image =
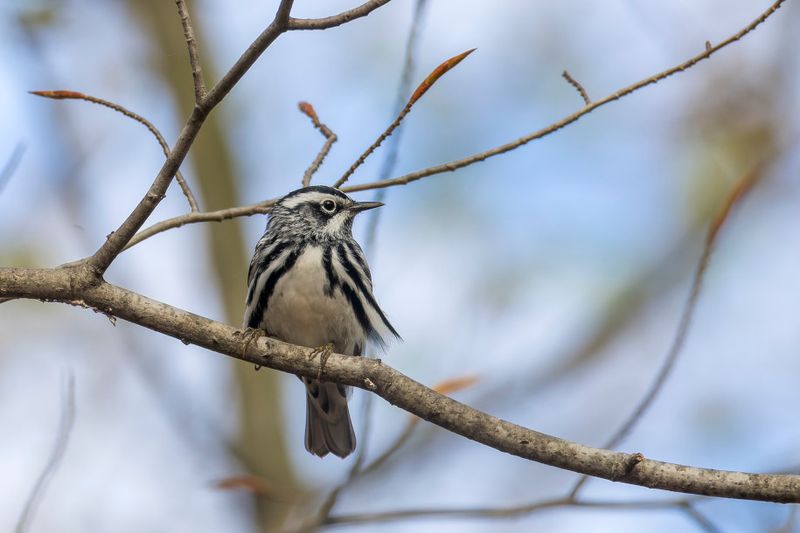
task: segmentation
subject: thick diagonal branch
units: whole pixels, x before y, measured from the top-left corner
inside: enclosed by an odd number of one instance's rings
[[[294,0],[281,0],[274,18],[267,28],[259,35],[222,78],[196,105],[172,148],[168,157],[146,194],[117,230],[110,234],[101,247],[87,260],[96,278],[100,277],[131,240],[160,202],[209,113],[219,104],[276,38],[286,31],[298,29],[319,29],[337,26],[367,15],[390,0],[370,1],[355,8],[325,19],[315,19],[306,21],[289,18]]]
[[[548,465],[614,481],[690,494],[787,503],[800,503],[800,476],[792,475],[747,473],[700,468],[646,459],[640,454],[631,454],[589,447],[535,431],[477,410],[440,394],[375,359],[334,354],[325,362],[324,379],[369,390],[395,405],[447,430],[497,450]],[[264,337],[253,343],[234,328],[179,309],[105,282],[86,284],[85,265],[53,269],[0,268],[0,296],[56,301],[91,307],[98,312],[125,320],[189,343],[255,364],[302,376],[317,377],[320,371],[319,363],[308,357],[311,350]]]
[[[166,190],[184,159],[209,113],[229,92],[272,42],[281,34],[287,30],[287,24],[293,0],[282,0],[274,20],[255,40],[225,75],[204,97],[194,108],[164,164],[146,194],[117,230],[110,234],[105,242],[87,261],[96,276],[101,276],[136,233],[164,196]]]

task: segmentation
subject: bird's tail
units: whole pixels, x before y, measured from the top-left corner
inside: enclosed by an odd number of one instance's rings
[[[309,379],[303,379],[307,390],[307,407],[305,441],[305,447],[312,454],[323,457],[330,452],[342,459],[353,452],[356,446],[356,439],[349,413],[346,388],[342,385],[338,384]]]

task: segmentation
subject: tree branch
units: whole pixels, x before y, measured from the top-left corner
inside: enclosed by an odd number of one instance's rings
[[[194,32],[185,0],[175,0],[181,22],[184,35],[187,45],[194,86],[195,98],[195,103],[199,105],[202,101],[206,93],[206,89],[201,67],[197,45],[194,34]]]
[[[72,99],[81,100],[111,109],[143,125],[155,138],[161,147],[165,157],[169,158],[170,154],[168,145],[164,137],[154,124],[142,116],[130,110],[119,104],[100,98],[85,94],[80,92],[63,90],[57,90],[53,91],[31,91],[30,94],[46,98],[55,99]],[[198,211],[198,205],[191,189],[179,170],[176,170],[176,179],[183,193],[186,198],[192,212]]]
[[[607,449],[615,449],[632,430],[651,406],[663,388],[676,363],[685,343],[701,291],[704,277],[707,269],[720,231],[737,203],[763,177],[763,163],[757,165],[744,174],[725,201],[719,212],[710,225],[703,249],[694,274],[690,291],[682,312],[676,332],[665,359],[654,380],[629,416],[606,443],[602,446]],[[570,497],[575,497],[589,478],[584,475],[575,485],[570,493]]]
[[[264,336],[252,343],[242,332],[231,327],[165,304],[103,281],[85,284],[85,272],[81,264],[51,269],[0,268],[0,296],[56,301],[89,307],[103,314],[116,317],[193,344],[255,364],[298,375],[324,379],[369,390],[395,405],[445,429],[500,451],[552,466],[614,481],[683,493],[763,501],[800,503],[800,475],[746,473],[693,467],[647,459],[640,455],[593,448],[534,431],[479,411],[438,393],[375,359],[333,354],[320,367],[320,362],[310,356],[313,350],[288,344]]]
[[[720,211],[710,225],[701,256],[698,262],[693,278],[690,292],[681,315],[677,330],[662,367],[659,371],[653,383],[629,417],[603,447],[607,448],[616,448],[641,419],[663,388],[684,346],[701,291],[704,277],[707,269],[720,231],[734,207],[738,202],[757,182],[763,174],[763,165],[757,165],[744,175],[726,200]]]
[[[361,451],[356,457],[345,479],[330,491],[314,516],[310,517],[306,524],[299,529],[303,530],[312,530],[322,525],[330,523],[328,519],[332,510],[336,504],[340,494],[354,483],[368,475],[377,471],[397,452],[409,441],[420,420],[417,416],[411,416],[403,429],[386,449],[362,468],[365,457],[365,452]],[[434,386],[433,390],[441,394],[447,394],[469,386],[476,381],[476,377],[464,377],[446,381]],[[368,419],[364,418],[364,432],[361,436],[366,437],[366,432]],[[371,405],[372,396],[367,396],[367,406]],[[365,449],[363,443],[367,440],[362,438],[361,450]],[[366,385],[367,390],[372,390],[370,386]]]
[[[576,79],[571,76],[567,70],[562,71],[562,77],[577,91],[586,105],[591,105],[591,100],[582,84],[579,83]]]
[[[614,510],[633,510],[646,511],[676,509],[684,512],[689,515],[687,499],[661,500],[621,501],[609,500],[571,500],[567,498],[553,498],[539,501],[533,504],[503,508],[443,508],[411,509],[392,511],[331,516],[325,525],[363,524],[425,518],[462,518],[466,519],[507,518],[512,518],[540,511],[569,507]],[[696,516],[689,517],[699,523]]]
[[[55,441],[47,462],[36,481],[35,485],[28,497],[15,529],[15,533],[23,533],[29,529],[38,505],[46,490],[48,485],[59,466],[66,450],[74,423],[75,415],[75,394],[74,377],[71,373],[66,376],[63,386],[60,419]]]
[[[461,62],[462,60],[476,50],[473,48],[448,59],[443,62],[434,69],[420,84],[414,91],[406,104],[394,120],[333,185],[334,188],[340,188],[345,183],[358,167],[362,165],[365,161],[400,125],[411,110],[414,105],[442,76]]]
[[[269,208],[275,203],[275,200],[269,200],[260,203],[212,211],[190,213],[178,216],[158,222],[141,231],[134,236],[124,248],[126,250],[138,244],[148,238],[159,233],[186,225],[201,222],[219,222],[230,219],[259,214],[265,214],[269,212]]]
[[[542,129],[514,141],[463,159],[424,169],[391,179],[381,179],[363,184],[341,187],[342,192],[349,193],[386,188],[410,183],[429,176],[459,169],[500,154],[507,152],[534,140],[545,137],[571,124],[597,108],[619,99],[670,76],[688,69],[725,47],[741,39],[770,17],[786,0],[778,0],[757,18],[743,29],[714,47],[709,47],[702,53],[672,68],[654,75],[621,89]],[[136,243],[164,231],[188,224],[213,220],[222,220],[261,213],[264,208],[274,204],[275,198],[254,204],[232,208],[236,214],[227,217],[228,209],[209,213],[209,219],[202,216],[184,215],[165,220],[146,229]]]
[[[279,6],[275,17],[268,27],[259,35],[219,82],[215,85],[195,107],[190,115],[168,157],[145,196],[116,231],[110,234],[105,242],[86,262],[95,278],[99,279],[117,256],[126,246],[162,199],[168,186],[180,166],[206,118],[213,108],[221,101],[274,40],[288,29],[287,25],[293,0],[282,0]]]
[[[427,9],[428,0],[416,0],[406,44],[402,72],[398,84],[392,116],[395,116],[401,112],[409,96],[415,64],[415,54],[418,41],[422,32],[423,23]],[[379,180],[388,179],[394,171],[397,162],[400,144],[404,128],[401,126],[387,142],[384,158],[378,176]],[[378,228],[381,218],[381,210],[374,210],[369,215],[369,222],[366,232],[364,248],[369,258],[374,252],[374,246]],[[378,189],[373,200],[382,203],[385,199],[387,189]]]
[[[12,153],[0,172],[0,193],[2,191],[17,169],[26,150],[26,146],[23,142],[19,142],[15,147]]]
[[[381,7],[391,0],[370,0],[357,7],[332,16],[314,19],[309,19],[289,18],[289,30],[322,30],[338,26],[368,15],[376,9]]]
[[[778,0],[752,22],[735,34],[717,45],[706,49],[701,53],[678,65],[632,84],[586,106],[580,110],[542,129],[500,146],[463,158],[417,171],[392,179],[372,182],[361,185],[347,187],[347,191],[354,192],[407,184],[432,175],[453,171],[513,150],[530,142],[547,136],[569,125],[598,108],[622,98],[632,93],[692,67],[727,46],[741,39],[770,17],[786,0]]]
[[[325,137],[326,141],[309,167],[305,172],[302,181],[302,187],[308,187],[311,181],[313,174],[317,171],[328,154],[333,144],[337,141],[337,137],[335,133],[323,123],[321,123],[312,105],[307,102],[300,102],[298,105],[299,110],[311,119],[313,126]]]
[[[680,508],[688,518],[694,521],[697,526],[707,533],[721,533],[721,530],[714,525],[707,516],[698,510],[691,502],[685,501],[680,507]]]

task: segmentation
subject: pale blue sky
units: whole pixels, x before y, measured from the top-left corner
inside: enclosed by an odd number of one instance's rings
[[[427,385],[458,375],[477,373],[482,381],[457,398],[525,426],[596,446],[604,442],[648,385],[671,341],[703,238],[692,233],[637,317],[594,361],[540,392],[528,387],[594,329],[608,299],[640,272],[658,263],[686,232],[707,163],[708,132],[693,131],[692,110],[703,109],[748,86],[777,98],[785,146],[766,179],[737,209],[719,241],[685,352],[660,399],[623,447],[657,459],[709,467],[762,471],[800,464],[799,386],[800,360],[800,196],[797,149],[798,111],[797,6],[788,5],[752,34],[695,68],[601,109],[546,139],[459,172],[440,175],[388,192],[373,265],[377,296],[405,340],[384,356],[388,363]],[[212,490],[209,482],[236,471],[222,444],[236,429],[229,360],[121,322],[114,328],[100,315],[63,306],[20,302],[0,305],[0,500],[0,530],[10,530],[48,450],[58,421],[59,383],[66,368],[77,376],[77,419],[70,446],[37,515],[33,531],[252,531],[246,497]],[[173,141],[182,122],[163,85],[148,69],[154,52],[121,2],[59,1],[59,20],[39,35],[35,55],[17,20],[33,3],[9,0],[0,10],[0,163],[22,141],[27,148],[20,167],[0,197],[0,256],[3,264],[54,265],[89,254],[138,201],[162,162],[162,153],[140,125],[86,103],[45,101],[26,94],[34,89],[73,89],[114,100],[150,118]],[[559,75],[566,67],[596,99],[679,62],[741,29],[769,2],[709,0],[656,3],[637,1],[469,2],[432,1],[419,46],[416,81],[447,57],[476,46],[478,50],[431,89],[407,120],[396,175],[470,154],[532,132],[580,108],[581,100]],[[332,183],[388,123],[413,2],[397,0],[365,19],[336,30],[285,35],[274,44],[215,112],[223,114],[242,177],[242,204],[270,198],[295,189],[322,140],[295,107],[307,99],[340,138],[315,180]],[[424,427],[385,476],[358,486],[341,501],[341,513],[433,506],[505,505],[563,494],[576,476],[498,453],[431,427]],[[202,227],[186,227],[156,237],[121,256],[107,277],[146,295],[215,319],[223,316],[203,254]],[[510,521],[416,521],[338,531],[486,531],[691,531],[694,526],[678,513],[563,510]],[[193,14],[219,71],[231,64],[271,17],[276,3],[203,0]],[[302,449],[303,395],[295,377],[285,377],[287,432],[298,470],[310,485],[331,486],[344,475],[349,463],[312,458]],[[738,502],[710,502],[701,506],[723,531],[766,531],[784,521],[788,507]],[[396,433],[407,415],[377,400],[370,449],[376,454]],[[586,488],[587,497],[631,498],[670,496],[596,480]],[[342,10],[354,2],[297,0],[294,16],[318,16]],[[173,187],[153,220],[183,213],[186,202]],[[383,157],[381,151],[353,176],[353,183],[373,180]],[[263,231],[263,216],[244,221],[249,248]],[[729,184],[746,170],[719,163],[719,179]]]

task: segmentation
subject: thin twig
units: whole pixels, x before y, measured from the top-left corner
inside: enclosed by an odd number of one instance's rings
[[[175,0],[181,22],[184,35],[187,45],[194,86],[195,101],[196,105],[201,103],[206,93],[205,83],[203,77],[196,40],[185,0]]]
[[[388,447],[379,456],[368,463],[365,467],[361,468],[365,456],[364,451],[360,453],[351,467],[346,478],[329,493],[320,506],[316,514],[302,526],[300,530],[309,530],[326,523],[341,493],[357,481],[378,470],[398,451],[408,442],[420,420],[417,416],[411,416],[402,431]],[[446,380],[435,385],[432,389],[442,394],[449,394],[471,386],[478,380],[478,376],[463,376]],[[362,451],[365,444],[362,442]]]
[[[678,327],[666,357],[653,382],[627,419],[604,445],[604,449],[615,449],[643,417],[663,388],[685,344],[700,294],[705,273],[710,262],[718,235],[735,205],[756,184],[763,174],[763,165],[759,164],[744,174],[739,182],[724,203],[720,211],[712,221],[693,278],[689,295],[682,311]],[[575,485],[570,493],[570,497],[575,497],[589,478],[583,475]]]
[[[378,470],[398,451],[408,442],[418,425],[419,418],[413,417],[406,425],[403,430],[387,448],[377,457],[368,463],[359,473],[359,477],[364,477]]]
[[[746,173],[723,204],[722,208],[710,225],[702,253],[695,271],[690,292],[684,307],[676,333],[665,360],[654,381],[631,415],[603,447],[609,449],[616,448],[642,418],[662,389],[676,362],[681,352],[686,340],[702,287],[703,280],[713,253],[717,238],[721,229],[727,220],[733,208],[739,201],[757,182],[763,174],[762,165],[758,165]]]
[[[352,465],[348,473],[348,478],[353,478],[361,470],[366,458],[366,454],[369,449],[369,439],[374,402],[372,401],[374,397],[370,394],[364,394],[361,415],[362,424],[361,431],[358,437],[357,441],[360,445]]]
[[[685,514],[689,518],[701,529],[707,533],[721,533],[721,530],[714,525],[707,516],[701,512],[689,501],[685,501],[679,507]]]
[[[503,508],[441,508],[417,509],[345,515],[335,515],[330,517],[326,525],[361,524],[425,518],[459,518],[482,519],[507,519],[532,514],[539,511],[568,507],[616,510],[638,510],[642,511],[672,509],[679,509],[685,512],[686,499],[621,501],[607,500],[571,500],[567,498],[555,498],[539,501],[533,504]]]
[[[571,76],[567,70],[563,70],[562,76],[567,82],[575,88],[583,100],[586,105],[590,105],[591,101],[585,88],[575,79]]]
[[[230,219],[268,213],[275,200],[270,200],[261,203],[218,210],[214,211],[196,212],[178,216],[158,222],[139,232],[129,241],[124,250],[126,250],[159,233],[186,225],[202,222],[219,222]]]
[[[290,16],[293,0],[281,0],[273,20],[251,44],[221,79],[208,91],[200,102],[195,106],[167,158],[147,192],[128,216],[85,263],[85,271],[96,279],[102,276],[114,260],[125,248],[159,204],[173,178],[186,156],[208,115],[227,95],[264,52],[281,34],[294,29],[319,29],[337,26],[366,15],[385,4],[390,0],[367,2],[358,7],[324,19],[314,19],[309,21],[293,20]]]
[[[418,424],[419,418],[412,417],[401,432],[387,449],[361,469],[351,468],[346,479],[332,490],[327,496],[321,505],[314,520],[315,524],[323,524],[327,523],[328,518],[342,491],[349,487],[355,480],[363,478],[379,469],[401,448],[408,442]]]
[[[86,262],[87,269],[94,277],[100,277],[127,245],[161,201],[174,176],[175,176],[211,110],[216,107],[261,55],[280,35],[286,31],[293,0],[281,0],[274,19],[267,27],[253,42],[228,71],[194,108],[167,158],[144,196],[126,218]]]
[[[19,142],[15,147],[6,163],[0,172],[0,192],[2,192],[4,188],[17,169],[26,150],[26,146],[23,142]]]
[[[103,106],[113,110],[145,126],[156,139],[161,147],[165,157],[170,158],[170,148],[162,134],[150,121],[138,114],[120,105],[110,101],[75,91],[57,90],[53,91],[31,91],[30,94],[51,99],[74,99],[81,100]],[[178,169],[176,173],[176,179],[190,207],[191,212],[198,212],[198,206],[195,197],[188,184]]]
[[[270,501],[291,504],[295,503],[299,496],[287,494],[280,490],[261,476],[250,474],[238,474],[217,479],[211,482],[211,486],[216,490],[231,491],[242,491],[247,492],[257,497]]]
[[[624,97],[636,91],[672,75],[686,70],[723,48],[739,40],[762,23],[778,9],[786,0],[779,0],[747,26],[728,39],[679,65],[630,85],[600,100],[595,101],[581,110],[529,135],[493,149],[462,159],[410,173],[393,179],[379,180],[363,184],[341,187],[342,192],[348,193],[392,187],[407,184],[425,177],[461,168],[511,150],[529,142],[549,135],[567,126],[601,106]],[[273,205],[276,199],[272,199],[257,203],[213,212],[210,218],[189,214],[171,218],[157,223],[143,231],[137,243],[156,234],[185,225],[210,220],[221,220],[257,214],[266,206]],[[221,213],[228,213],[235,209],[235,214],[219,218]]]
[[[75,415],[75,391],[74,376],[69,372],[62,387],[61,412],[56,438],[47,462],[29,495],[15,529],[15,533],[22,533],[28,530],[35,515],[36,510],[48,486],[59,466],[66,450],[74,423]]]
[[[330,493],[320,510],[320,523],[327,519],[341,491],[358,478],[362,477],[367,473],[361,471],[365,462],[372,421],[372,408],[374,404],[374,395],[366,394],[363,401],[362,424],[359,440],[361,444],[346,479]],[[414,67],[414,55],[424,16],[427,0],[416,0],[406,45],[402,71],[398,85],[394,107],[393,116],[401,112],[410,92]],[[387,179],[391,174],[396,164],[399,144],[404,128],[400,127],[388,141],[379,179]],[[368,257],[372,253],[380,213],[374,210],[369,219],[365,247]],[[406,442],[407,438],[402,438],[405,431],[400,436],[402,440],[389,447],[379,458],[386,455],[386,459]],[[379,189],[374,200],[380,202],[385,198],[386,189]],[[366,467],[372,472],[386,460],[384,458],[379,465],[375,465],[375,459]]]
[[[357,7],[335,15],[327,17],[314,19],[310,19],[288,18],[288,30],[322,30],[338,26],[366,16],[376,9],[388,3],[391,0],[370,0]]]
[[[770,17],[787,0],[777,0],[770,7],[744,28],[729,38],[676,66],[632,84],[586,106],[574,113],[544,128],[510,142],[470,156],[403,175],[396,178],[347,187],[343,191],[352,192],[404,185],[426,177],[456,170],[513,150],[530,142],[547,136],[571,124],[600,107],[620,99],[632,93],[690,68],[731,44],[741,39]]]
[[[333,186],[338,189],[345,183],[358,167],[362,165],[365,161],[401,123],[411,110],[416,102],[447,72],[453,68],[465,58],[472,53],[476,49],[470,49],[451,58],[445,61],[435,68],[416,89],[395,119],[384,131],[359,157]]]
[[[302,181],[302,187],[308,187],[311,181],[313,175],[319,168],[330,151],[331,147],[337,140],[337,136],[323,123],[321,123],[312,105],[307,102],[300,102],[298,105],[299,110],[311,119],[313,126],[326,138],[325,142],[315,158],[309,167],[305,172]]]
[[[392,115],[394,116],[401,112],[410,92],[414,70],[415,60],[414,56],[419,38],[422,33],[422,28],[428,3],[427,0],[418,0],[416,1],[405,49],[405,57],[402,71],[398,86]],[[387,143],[385,155],[378,177],[379,180],[388,179],[394,171],[397,162],[400,144],[404,129],[401,125]],[[370,212],[365,241],[365,250],[369,259],[373,255],[377,230],[381,218],[382,210],[378,209]],[[373,201],[384,203],[387,189],[378,189]],[[368,396],[368,401],[372,397]]]
[[[773,530],[771,533],[796,533],[797,530],[796,527],[798,515],[798,511],[800,510],[800,506],[796,505],[792,505],[788,510],[786,521],[780,526]]]

